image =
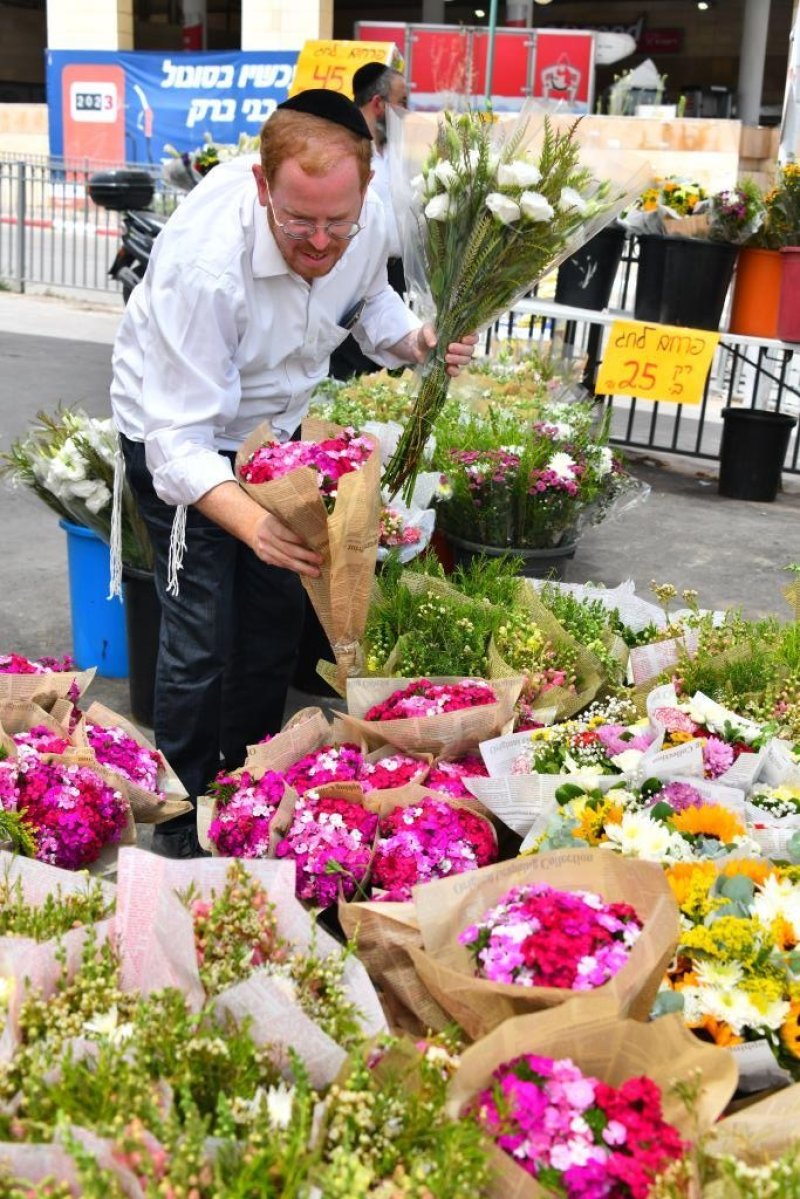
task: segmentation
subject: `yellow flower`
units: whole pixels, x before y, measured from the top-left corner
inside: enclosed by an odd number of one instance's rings
[[[710,926],[698,926],[683,933],[681,937],[681,952],[690,954],[693,949],[714,959],[738,962],[745,967],[754,962],[760,953],[771,945],[768,930],[756,919],[725,916],[718,919]]]
[[[715,900],[710,897],[709,892],[716,878],[716,870],[712,862],[705,861],[688,863],[677,863],[671,866],[665,871],[666,877],[681,911],[695,919],[701,919],[715,907],[722,905],[725,901],[721,899]]]
[[[690,807],[676,814],[673,818],[673,825],[677,831],[694,835],[703,835],[717,838],[723,844],[730,844],[736,837],[745,835],[745,827],[733,812],[719,805],[704,805],[700,807]]]
[[[780,1039],[787,1050],[794,1058],[800,1058],[800,1001],[796,1001],[791,1004],[789,1013],[780,1030]]]

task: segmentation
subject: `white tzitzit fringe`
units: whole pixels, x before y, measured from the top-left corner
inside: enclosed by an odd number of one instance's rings
[[[114,454],[114,468],[110,536],[110,586],[108,598],[121,597],[122,593],[122,502],[125,473],[124,461],[121,449],[118,444]]]
[[[187,509],[186,505],[177,505],[175,512],[170,537],[168,564],[167,593],[176,597],[179,593],[178,571],[182,570],[184,556],[186,548],[186,531]]]

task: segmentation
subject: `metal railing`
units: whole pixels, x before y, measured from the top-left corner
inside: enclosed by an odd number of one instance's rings
[[[90,198],[88,186],[91,175],[113,166],[105,163],[0,155],[0,280],[18,291],[37,286],[119,294],[122,287],[107,275],[119,245],[120,225],[119,214],[96,206]],[[156,187],[153,206],[157,211],[172,211],[181,194],[163,185],[158,167],[148,168],[135,163],[130,169],[147,170],[152,174]]]

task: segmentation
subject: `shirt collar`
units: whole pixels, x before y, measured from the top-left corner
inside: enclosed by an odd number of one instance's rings
[[[292,273],[281,252],[269,227],[265,208],[259,205],[257,195],[254,200],[254,241],[252,259],[253,274],[256,279]]]

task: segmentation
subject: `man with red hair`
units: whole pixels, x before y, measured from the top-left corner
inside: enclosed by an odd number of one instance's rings
[[[304,599],[298,575],[317,575],[321,559],[278,519],[264,512],[235,482],[232,464],[236,449],[257,424],[268,419],[280,440],[296,437],[315,385],[327,375],[330,352],[352,331],[369,355],[388,367],[422,362],[436,336],[411,313],[386,281],[387,235],[382,206],[366,192],[371,174],[371,134],[357,106],[337,93],[314,88],[283,102],[262,128],[260,163],[237,158],[215,167],[183,201],[157,239],[145,278],[132,294],[114,346],[111,398],[127,474],[153,542],[161,624],[154,710],[155,740],[195,802],[221,768],[232,769],[242,764],[248,745],[280,729],[302,625]],[[169,857],[200,855],[193,812],[157,829],[152,846]],[[450,345],[445,359],[454,374],[471,359],[476,338],[470,334]]]

